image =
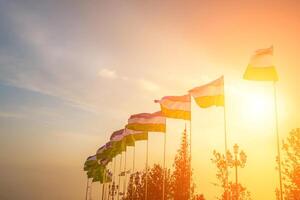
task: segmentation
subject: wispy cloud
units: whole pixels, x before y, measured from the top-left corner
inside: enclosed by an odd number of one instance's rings
[[[1,112],[0,110],[0,118],[11,118],[18,119],[26,117],[25,116],[19,113],[9,112]]]
[[[156,91],[160,89],[160,87],[155,83],[151,81],[144,79],[140,79],[138,82],[141,88],[146,90],[149,91]]]
[[[156,91],[161,89],[153,80],[148,78],[145,70],[132,70],[133,64],[127,60],[127,55],[122,50],[122,54],[115,52],[115,47],[110,42],[108,45],[106,39],[113,36],[109,33],[116,30],[93,30],[94,26],[90,27],[93,31],[87,33],[75,28],[72,33],[66,37],[65,31],[71,31],[65,29],[65,24],[69,24],[68,18],[62,17],[64,20],[54,26],[48,18],[42,18],[36,13],[29,10],[20,8],[17,5],[10,9],[16,14],[12,15],[7,14],[10,19],[9,24],[12,33],[11,37],[16,47],[11,44],[12,48],[0,49],[0,82],[5,84],[24,89],[55,97],[62,100],[69,106],[75,107],[85,111],[114,116],[121,111],[125,113],[129,108],[128,104],[124,102],[120,103],[118,99],[124,96],[124,87],[126,87],[126,93],[130,96],[137,93],[142,94],[148,91]],[[99,39],[99,33],[105,32],[104,36]],[[116,49],[123,49],[119,46],[120,42]],[[114,93],[114,98],[111,98],[112,92]],[[129,69],[124,70],[125,66]],[[105,80],[111,80],[109,83]],[[96,38],[98,42],[94,42]]]
[[[105,78],[111,79],[115,79],[119,77],[118,76],[115,70],[107,69],[108,68],[104,68],[102,69],[98,72],[98,76]]]

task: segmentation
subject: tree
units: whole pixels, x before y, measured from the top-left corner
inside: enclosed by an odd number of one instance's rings
[[[172,174],[170,169],[166,169],[165,190],[165,199],[170,200],[190,200],[188,199],[197,200],[205,200],[203,195],[194,195],[194,185],[195,184],[191,185],[191,179],[192,171],[190,163],[189,145],[187,141],[187,137],[186,130],[183,131],[180,149],[178,151],[174,161],[173,167],[175,168]],[[161,166],[156,164],[148,170],[148,200],[162,200],[162,195],[163,169]],[[125,200],[145,200],[145,194],[146,174],[144,170],[131,175],[128,186],[126,197],[122,198]]]
[[[199,195],[195,195],[193,198],[193,200],[205,200],[204,196],[201,194]]]
[[[300,200],[300,128],[293,130],[289,133],[289,135],[283,142],[283,148],[282,146],[283,152],[282,171],[283,179],[284,193],[283,195],[285,200]]]
[[[162,184],[163,180],[163,168],[159,165],[155,164],[149,172],[148,189],[148,199],[158,200],[162,199],[162,194],[163,188]],[[165,174],[165,199],[173,199],[172,180],[170,169],[166,169]]]
[[[237,199],[236,195],[238,192],[238,199],[241,200],[251,200],[251,196],[249,191],[247,191],[246,187],[243,186],[239,183],[237,184],[230,181],[227,183],[228,172],[229,164],[232,160],[232,154],[228,151],[226,155],[220,153],[214,150],[213,155],[214,157],[210,160],[216,165],[217,169],[217,171],[216,176],[219,183],[218,183],[214,185],[219,186],[224,189],[223,192],[220,197],[217,198],[220,200],[235,200]]]
[[[193,192],[191,185],[191,169],[190,158],[189,145],[187,139],[187,134],[185,129],[182,135],[181,146],[177,153],[177,154],[175,158],[174,165],[175,169],[173,175],[173,184],[174,196],[174,200],[186,200],[190,199],[191,193],[192,192]]]
[[[148,200],[162,200],[162,183],[161,185],[163,178],[163,168],[159,165],[155,164],[152,168],[149,169],[148,174]],[[144,171],[142,172],[138,172],[134,174],[131,175],[128,186],[127,191],[127,195],[122,199],[127,200],[141,200],[145,199],[146,172]],[[171,177],[172,179],[170,170],[166,170],[166,183],[165,188],[166,186],[165,195],[166,199],[173,199],[173,195],[171,186],[172,184]]]

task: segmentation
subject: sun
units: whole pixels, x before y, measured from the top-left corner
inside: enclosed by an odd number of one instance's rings
[[[247,98],[245,98],[245,116],[252,120],[250,121],[262,122],[262,123],[267,120],[272,119],[274,114],[273,108],[274,104],[274,101],[271,94],[266,92],[258,91],[255,92],[251,93],[251,95],[247,95]]]

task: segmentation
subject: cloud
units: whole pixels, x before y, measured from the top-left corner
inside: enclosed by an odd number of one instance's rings
[[[16,118],[14,119],[24,118],[25,116],[19,113],[7,112],[1,112],[0,110],[0,118]]]
[[[102,69],[98,72],[98,76],[105,78],[111,79],[115,79],[119,77],[118,76],[116,72],[116,71],[110,69],[104,68]]]
[[[145,79],[141,79],[137,82],[139,82],[141,88],[144,89],[148,91],[156,91],[160,89],[160,87],[155,83]]]
[[[38,17],[39,13],[33,12],[16,6],[12,8],[15,15],[9,15],[12,11],[7,14],[10,20],[7,22],[10,28],[7,32],[11,39],[6,44],[11,48],[0,48],[0,83],[32,91],[46,95],[52,96],[64,101],[66,105],[97,114],[114,116],[114,113],[129,109],[126,103],[119,104],[118,99],[123,96],[124,87],[129,88],[126,93],[135,93],[138,88],[144,89],[138,92],[154,91],[159,90],[159,86],[151,81],[144,79],[140,79],[136,78],[137,74],[140,77],[144,75],[139,70],[129,71],[123,71],[124,68],[130,66],[127,59],[123,59],[123,54],[115,53],[115,49],[110,45],[106,45],[105,39],[99,39],[98,43],[88,38],[93,38],[95,32],[83,33],[74,27],[74,34],[68,34],[69,29],[66,29],[64,25],[68,23],[70,19],[64,17],[63,22],[53,24],[50,19]],[[95,38],[99,38],[100,30],[95,30],[97,33]],[[115,97],[112,101],[111,96],[113,90]],[[113,80],[109,83],[103,80]],[[109,55],[111,50],[114,55]]]

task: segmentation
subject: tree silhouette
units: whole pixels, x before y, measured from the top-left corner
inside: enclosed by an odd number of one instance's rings
[[[193,198],[193,200],[205,200],[204,196],[201,194],[199,195],[195,195]]]
[[[293,130],[289,133],[289,135],[283,142],[283,153],[282,170],[283,179],[284,193],[283,195],[285,200],[300,200],[300,128]]]
[[[172,174],[170,169],[166,169],[165,190],[165,199],[170,200],[190,200],[188,199],[197,200],[205,200],[204,195],[194,195],[194,184],[192,185],[190,184],[192,180],[190,176],[192,175],[190,161],[189,145],[187,141],[187,134],[185,129],[182,135],[180,150],[179,148],[173,164],[174,170]],[[162,192],[163,172],[163,168],[159,165],[155,164],[148,172],[148,200],[162,200]],[[122,198],[125,200],[145,200],[145,191],[146,175],[145,171],[141,171],[131,175],[128,186],[127,191],[126,197]]]
[[[162,189],[163,171],[162,167],[159,165],[155,164],[152,168],[149,169],[148,174],[148,200],[162,200]],[[128,186],[127,191],[127,195],[122,199],[127,200],[140,200],[145,199],[145,192],[146,176],[146,172],[144,171],[142,172],[138,172],[134,174],[131,175]],[[171,174],[170,170],[166,170],[166,182],[165,188],[166,186],[165,195],[166,199],[173,199],[173,192],[171,185],[172,185]]]
[[[220,197],[217,198],[220,200],[251,200],[251,196],[249,191],[247,191],[246,187],[243,186],[239,183],[235,183],[231,181],[228,182],[228,184],[227,185],[228,170],[232,161],[232,154],[228,151],[226,155],[220,153],[215,150],[214,149],[213,155],[214,157],[210,160],[216,165],[217,169],[216,177],[219,183],[217,183],[214,185],[224,188],[223,192]],[[237,198],[237,193],[239,194]]]
[[[181,146],[177,153],[177,154],[175,158],[174,165],[175,169],[173,175],[173,184],[174,196],[174,200],[186,200],[190,199],[191,192],[193,192],[193,190],[191,186],[191,171],[190,158],[189,145],[187,139],[187,134],[185,129],[182,135]]]

